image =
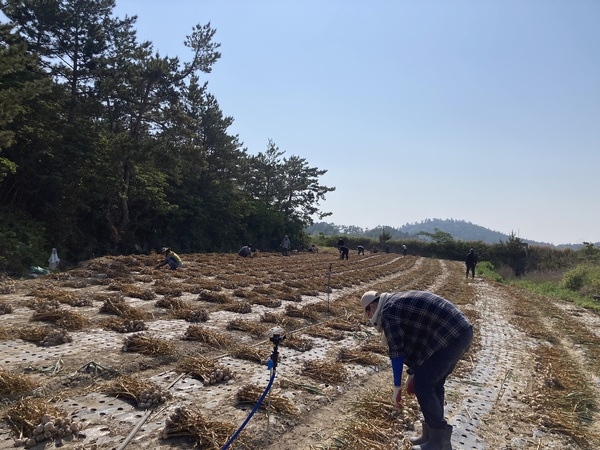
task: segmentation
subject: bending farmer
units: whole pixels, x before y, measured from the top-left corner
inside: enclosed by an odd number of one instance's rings
[[[408,439],[414,444],[412,450],[452,450],[451,441],[452,427],[444,419],[444,385],[447,377],[469,347],[473,336],[472,326],[465,315],[451,302],[435,294],[424,291],[412,291],[393,293],[378,293],[374,291],[368,291],[361,297],[361,305],[371,324],[384,334],[383,338],[387,342],[393,370],[394,386],[392,402],[398,408],[402,408],[401,382],[404,363],[408,368],[407,393],[416,395],[424,418],[422,436]]]

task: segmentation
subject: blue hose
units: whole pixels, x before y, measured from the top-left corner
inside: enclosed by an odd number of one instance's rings
[[[238,436],[243,429],[247,424],[252,417],[259,408],[262,402],[271,388],[275,377],[275,371],[273,367],[271,371],[271,376],[268,385],[256,404],[240,427],[232,436],[229,440],[220,450],[226,450],[233,442]]]

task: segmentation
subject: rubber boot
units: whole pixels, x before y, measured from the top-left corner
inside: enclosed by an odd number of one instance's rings
[[[453,428],[449,424],[445,428],[439,429],[431,428],[430,426],[429,433],[429,439],[426,443],[419,445],[413,446],[410,450],[452,450],[451,439],[452,432]]]
[[[422,430],[421,435],[413,437],[410,437],[408,440],[414,445],[424,444],[424,443],[428,441],[429,437],[429,429],[430,431],[429,425],[425,422],[423,420],[422,425]]]

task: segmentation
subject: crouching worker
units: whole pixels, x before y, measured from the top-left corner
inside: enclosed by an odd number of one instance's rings
[[[244,246],[239,250],[238,255],[244,257],[253,257],[252,246],[251,244],[248,244]]]
[[[408,367],[408,376],[406,386],[407,393],[416,395],[423,417],[421,436],[408,438],[414,445],[411,450],[451,450],[451,436],[453,428],[446,421],[444,415],[444,386],[446,379],[469,347],[473,336],[473,328],[466,316],[451,302],[435,294],[424,291],[412,291],[393,293],[378,293],[374,291],[368,291],[361,297],[361,305],[371,325],[375,326],[378,331],[383,332],[383,340],[387,342],[393,370],[394,385],[392,403],[398,408],[402,407],[401,385],[403,365]]]
[[[173,270],[183,266],[181,259],[178,255],[169,248],[163,246],[161,253],[165,255],[165,260],[154,267],[157,269],[165,265],[169,265],[170,269]]]

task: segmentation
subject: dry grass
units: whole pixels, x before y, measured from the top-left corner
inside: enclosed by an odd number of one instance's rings
[[[101,313],[113,314],[121,317],[125,319],[138,320],[142,320],[146,318],[147,314],[143,311],[139,309],[132,307],[125,302],[124,298],[120,296],[115,296],[117,297],[105,298],[103,305],[100,309]]]
[[[252,312],[252,308],[249,302],[243,301],[234,301],[230,303],[226,303],[222,305],[222,309],[225,310],[242,314],[248,314]]]
[[[133,402],[135,406],[144,409],[164,403],[173,397],[169,390],[163,388],[156,383],[150,380],[143,379],[137,376],[131,375],[124,375],[108,382],[103,386],[102,390],[105,394],[113,396]]]
[[[75,331],[83,329],[90,324],[89,319],[78,313],[64,309],[60,309],[56,310],[50,310],[34,312],[31,319],[33,321],[38,321],[50,323],[70,331]]]
[[[259,295],[253,295],[255,296],[250,295],[249,298],[250,303],[260,305],[271,308],[279,308],[282,304],[282,300]]]
[[[5,397],[20,396],[29,393],[39,385],[24,374],[16,374],[0,368],[0,396]]]
[[[47,326],[24,326],[26,327],[21,327],[15,330],[19,338],[25,341],[29,342],[38,343],[42,341],[48,334],[52,329],[51,327]]]
[[[103,328],[115,331],[119,333],[126,333],[137,332],[147,330],[147,327],[144,321],[140,320],[121,319],[114,317],[109,317],[111,318],[104,319],[100,321],[100,324]]]
[[[348,375],[348,371],[341,362],[337,361],[309,360],[310,361],[305,361],[302,369],[302,373],[316,380],[331,384],[341,383],[347,379]]]
[[[33,431],[37,424],[42,423],[45,415],[52,417],[59,417],[64,415],[64,411],[56,407],[49,402],[39,398],[26,398],[11,407],[7,413],[6,417],[13,427],[18,431],[22,437]]]
[[[304,352],[312,349],[314,345],[312,340],[295,335],[288,335],[282,342],[283,346],[302,352]]]
[[[237,344],[228,351],[232,356],[241,359],[259,363],[260,364],[265,364],[270,356],[271,354],[269,349],[262,348],[254,346],[250,346],[242,344]]]
[[[339,350],[337,358],[339,361],[346,362],[354,363],[367,366],[380,367],[384,367],[388,361],[381,356],[361,349],[351,349],[344,347]]]
[[[235,375],[230,368],[218,363],[213,360],[202,357],[187,356],[180,360],[177,364],[176,370],[181,373],[185,373],[200,380],[204,385],[212,385],[226,382],[235,377]]]
[[[230,423],[206,419],[202,414],[194,410],[183,407],[178,407],[166,420],[166,424],[163,433],[163,439],[178,437],[189,437],[194,443],[197,448],[205,450],[219,450],[237,430],[238,426]],[[236,444],[241,448],[251,448],[245,443],[249,441],[244,430],[236,437]]]
[[[338,318],[340,319],[335,319],[327,322],[326,325],[334,329],[345,331],[360,331],[361,327],[360,323],[356,321],[352,321],[345,318]]]
[[[189,340],[198,341],[214,348],[222,349],[232,347],[234,344],[234,340],[229,336],[217,331],[198,325],[190,325],[187,329],[183,337],[184,340]]]
[[[265,410],[269,409],[280,414],[291,415],[295,415],[299,413],[298,409],[296,408],[291,400],[278,394],[278,393],[271,390],[266,400],[261,403],[260,408]],[[265,387],[260,387],[254,384],[248,384],[241,387],[236,394],[236,400],[240,403],[248,403],[255,405],[258,401],[264,392]]]
[[[207,291],[202,291],[198,296],[198,300],[213,303],[222,304],[231,303],[235,301],[226,294],[222,293],[218,293]]]
[[[174,310],[185,309],[192,309],[191,305],[187,302],[180,298],[176,297],[165,296],[155,302],[155,306],[161,308],[165,308]]]
[[[174,346],[172,342],[164,339],[154,337],[145,332],[126,337],[124,341],[123,352],[134,352],[149,356],[166,355],[172,355],[174,352]]]
[[[1,300],[0,301],[0,315],[10,314],[13,312],[13,308],[12,304],[7,301]]]
[[[308,334],[308,335],[313,337],[322,338],[334,341],[340,341],[345,338],[345,334],[341,331],[332,329],[327,327],[323,327],[319,325],[320,326],[312,326],[304,330],[304,333]]]
[[[306,319],[313,323],[318,321],[320,316],[317,312],[307,307],[301,308],[294,305],[287,305],[285,309],[285,314],[291,317],[301,318]]]
[[[237,330],[247,332],[254,336],[259,337],[264,337],[268,332],[270,328],[264,324],[248,320],[240,319],[234,319],[229,322],[227,326],[227,330]]]
[[[339,435],[333,439],[345,448],[356,450],[370,450],[375,448],[385,450],[395,450],[399,448],[397,440],[402,438],[402,430],[406,428],[406,424],[412,424],[416,419],[418,408],[413,397],[404,400],[406,407],[402,410],[395,409],[389,400],[391,392],[381,386],[377,388],[365,390],[356,400],[351,403],[351,414]]]

